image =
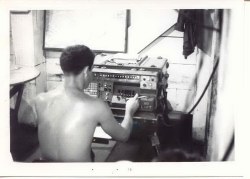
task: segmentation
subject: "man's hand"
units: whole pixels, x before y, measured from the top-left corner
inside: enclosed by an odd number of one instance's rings
[[[112,112],[107,104],[103,103],[105,107],[98,107],[98,109],[104,109],[98,114],[102,114],[102,117],[99,116],[96,118],[101,119],[100,122],[102,129],[114,139],[120,141],[124,142],[128,140],[130,136],[133,125],[133,116],[139,106],[139,98],[137,93],[133,98],[129,98],[129,99],[126,103],[126,110],[125,115],[123,120],[120,125],[115,118],[113,116]]]
[[[137,110],[139,106],[139,102],[138,95],[137,93],[134,97],[129,99],[126,103],[126,111],[129,115],[133,116],[134,114]]]

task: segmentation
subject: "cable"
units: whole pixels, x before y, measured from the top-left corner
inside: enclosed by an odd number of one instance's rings
[[[191,114],[193,111],[197,106],[203,97],[208,88],[211,81],[218,66],[219,62],[219,57],[218,60],[217,60],[212,72],[206,85],[200,97],[193,107],[192,108],[188,113],[189,114]]]
[[[229,145],[224,156],[223,155],[222,161],[227,161],[229,156],[230,156],[231,153],[233,149],[234,145],[234,132]]]
[[[169,113],[168,105],[167,100],[167,94],[166,89],[162,87],[161,90],[161,91],[163,95],[163,100],[161,101],[162,109],[162,113],[163,115],[159,117],[160,116],[156,117],[161,120],[162,124],[167,127],[173,127],[174,125],[169,123],[168,113]]]

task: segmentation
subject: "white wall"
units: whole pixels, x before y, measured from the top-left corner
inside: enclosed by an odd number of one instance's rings
[[[213,125],[213,129],[210,133],[209,144],[208,148],[209,152],[208,159],[215,161],[221,160],[225,154],[235,130],[235,122],[242,123],[246,118],[238,118],[238,113],[242,107],[244,109],[242,102],[244,102],[243,97],[245,98],[244,94],[243,83],[243,68],[242,64],[243,54],[243,38],[242,40],[243,31],[238,28],[242,26],[242,20],[241,9],[236,9],[231,11],[229,10],[225,11],[223,15],[223,25],[221,49],[218,78],[218,85],[217,89],[218,97],[216,105],[217,107],[214,118],[212,118]],[[235,147],[230,156],[229,160],[234,160],[234,155]],[[237,144],[240,138],[235,137]],[[238,48],[235,48],[236,43]],[[244,149],[244,146],[239,147]],[[245,140],[243,144],[246,142]],[[244,157],[246,157],[243,153]]]
[[[141,10],[139,9],[133,10],[132,8],[131,13],[131,26],[129,27],[128,52],[128,53],[132,53],[136,54],[137,53],[153,40],[158,36],[160,35],[169,28],[175,23],[176,23],[177,18],[177,14],[174,10],[156,9]]]

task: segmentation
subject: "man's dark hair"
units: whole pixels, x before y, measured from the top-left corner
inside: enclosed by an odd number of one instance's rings
[[[91,69],[92,66],[94,61],[95,56],[93,52],[87,46],[83,45],[76,45],[74,46],[70,46],[63,50],[63,51],[60,57],[60,64],[61,68],[64,73],[72,73],[76,75],[78,74],[87,66]]]

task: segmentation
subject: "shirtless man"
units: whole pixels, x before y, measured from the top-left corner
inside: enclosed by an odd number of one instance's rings
[[[25,118],[19,118],[19,122],[33,125],[38,127],[38,134],[40,147],[43,159],[58,162],[89,162],[94,160],[91,157],[91,145],[95,128],[99,123],[102,129],[114,139],[120,141],[127,141],[130,135],[132,127],[132,118],[139,106],[138,98],[137,94],[126,102],[126,110],[124,119],[120,125],[114,117],[108,105],[98,98],[95,98],[83,93],[83,89],[87,88],[91,80],[92,75],[91,70],[94,59],[94,54],[88,47],[81,45],[67,47],[62,53],[60,60],[60,65],[65,76],[64,86],[48,92],[40,94],[32,101],[31,106],[24,111]]]

